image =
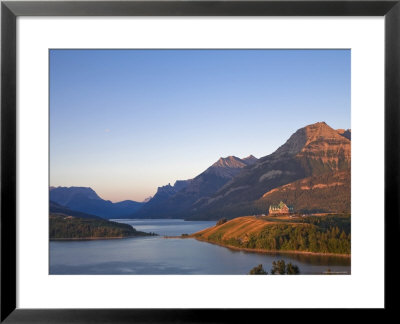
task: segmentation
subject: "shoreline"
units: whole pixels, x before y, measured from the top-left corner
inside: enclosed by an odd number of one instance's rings
[[[186,237],[178,236],[164,236],[163,239],[195,239],[199,241],[216,245],[230,249],[240,251],[252,252],[256,253],[267,254],[299,254],[319,256],[333,256],[345,258],[351,258],[351,254],[328,253],[324,252],[297,251],[295,250],[274,250],[254,249],[250,248],[238,247],[210,241],[190,235]]]
[[[156,236],[158,235],[140,235],[138,236],[133,236],[115,237],[93,237],[75,238],[50,238],[49,241],[83,241],[102,240],[108,240],[119,239],[136,238],[141,237]]]
[[[271,254],[300,254],[318,256],[332,256],[344,258],[351,258],[351,254],[339,254],[335,253],[315,252],[303,251],[279,250],[275,250],[253,249],[249,248],[237,247],[233,246],[210,241],[196,237],[191,236],[187,238],[193,238],[199,241],[217,245],[230,249],[239,251],[243,251],[256,253]]]
[[[193,238],[189,236],[184,237],[180,236],[166,236],[166,235],[162,237],[165,239],[180,239]]]

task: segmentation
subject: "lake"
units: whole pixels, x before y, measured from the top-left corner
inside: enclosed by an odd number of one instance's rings
[[[273,254],[238,251],[193,239],[164,239],[163,235],[174,236],[185,234],[190,234],[215,225],[216,221],[185,221],[177,219],[159,220],[155,219],[145,220],[119,219],[114,221],[131,225],[139,231],[154,232],[161,236],[155,236],[105,240],[71,241],[50,241],[50,274],[187,274],[246,274],[254,267],[261,263],[269,273],[273,261],[282,259],[299,266],[301,274],[321,274],[329,269],[333,272],[350,274],[350,258],[327,256],[316,256],[300,254]]]

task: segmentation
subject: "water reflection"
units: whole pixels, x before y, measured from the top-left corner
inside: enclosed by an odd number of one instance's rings
[[[81,241],[58,241],[50,242],[50,274],[226,274],[246,274],[256,265],[263,264],[264,269],[270,272],[273,261],[281,259],[298,265],[302,274],[321,274],[327,271],[350,273],[350,259],[331,256],[323,256],[296,254],[274,253],[257,253],[230,249],[217,245],[190,239],[165,239],[161,235],[180,235],[184,233],[192,233],[214,225],[216,222],[187,222],[180,220],[118,220],[132,225],[138,230],[150,229],[161,236],[131,238],[115,240]]]

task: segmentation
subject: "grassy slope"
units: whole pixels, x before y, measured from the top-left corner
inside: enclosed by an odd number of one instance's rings
[[[291,251],[321,253],[350,254],[350,216],[323,216],[292,219],[285,217],[279,218],[246,216],[233,219],[221,225],[212,227],[193,234],[192,237],[205,241],[238,248],[268,251]]]

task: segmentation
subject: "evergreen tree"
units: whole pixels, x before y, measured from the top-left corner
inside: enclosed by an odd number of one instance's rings
[[[222,218],[221,220],[220,218],[216,224],[216,226],[222,225],[223,224],[227,222],[227,219],[226,218]]]
[[[293,265],[292,263],[288,263],[286,266],[286,274],[299,274],[300,272],[300,271],[297,265]]]
[[[282,275],[285,274],[286,269],[285,265],[285,261],[283,260],[279,260],[277,261],[273,261],[272,266],[271,274],[278,274]]]
[[[263,268],[262,264],[259,264],[259,265],[250,270],[249,274],[254,275],[266,275],[269,273],[267,272],[263,269]]]
[[[272,266],[271,274],[277,274],[281,275],[290,274],[298,274],[301,272],[300,271],[298,266],[291,263],[285,264],[285,261],[283,260],[279,260],[277,261],[273,261]]]

